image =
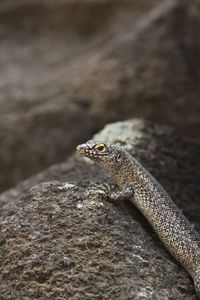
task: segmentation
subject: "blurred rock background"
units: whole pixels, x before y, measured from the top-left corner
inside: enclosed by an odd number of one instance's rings
[[[0,81],[0,138],[1,142],[0,153],[0,190],[2,191],[12,186],[21,180],[41,170],[53,163],[63,161],[72,150],[77,143],[84,141],[108,122],[135,117],[143,117],[158,123],[172,125],[186,135],[199,139],[200,119],[200,103],[199,99],[200,89],[200,14],[199,1],[145,0],[138,1],[126,0],[18,0],[0,0],[0,66],[1,70]]]

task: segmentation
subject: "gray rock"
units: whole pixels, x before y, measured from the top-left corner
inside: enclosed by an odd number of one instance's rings
[[[0,153],[0,190],[5,189],[56,162],[63,161],[77,143],[85,140],[109,121],[128,118],[134,116],[143,116],[160,123],[172,124],[190,135],[199,136],[199,38],[199,6],[190,1],[176,1],[144,0],[140,1],[124,0],[57,1],[29,0],[1,0],[0,9],[0,65],[1,69],[0,88],[0,138],[1,142]]]
[[[0,299],[124,299],[179,299],[196,299],[193,284],[187,273],[182,269],[163,247],[148,223],[136,208],[130,203],[113,203],[107,198],[108,184],[113,190],[117,186],[106,173],[94,164],[74,154],[64,163],[56,165],[20,184],[15,188],[1,195],[2,206],[0,243],[2,262],[1,268]],[[108,125],[93,138],[118,143],[127,149],[160,181],[191,222],[200,230],[199,209],[199,199],[200,189],[199,182],[200,164],[199,159],[200,145],[192,140],[180,136],[172,129],[155,125],[142,120],[135,119]],[[57,181],[44,182],[53,179]],[[31,188],[35,183],[39,184]]]
[[[71,1],[67,0],[61,1],[54,0],[50,1],[21,0],[17,1],[2,0],[0,4],[0,40],[1,44],[0,57],[1,76],[0,81],[0,138],[1,142],[0,153],[0,190],[5,189],[56,162],[63,161],[77,143],[88,138],[92,133],[99,126],[91,114],[88,101],[76,96],[75,83],[78,78],[84,77],[87,67],[88,61],[99,53],[99,45],[106,45],[110,36],[121,34],[127,30],[129,20],[137,20],[159,0],[145,0],[139,5],[129,0],[125,0],[127,8],[123,8],[124,1],[109,0],[105,1]]]
[[[0,149],[0,163],[1,167],[0,178],[0,191],[17,183],[20,179],[24,179],[46,167],[51,163],[62,161],[71,152],[71,148],[75,146],[85,135],[88,138],[94,126],[94,122],[85,108],[78,105],[74,102],[66,101],[67,100],[58,98],[55,100],[48,100],[48,103],[41,103],[36,106],[24,112],[22,107],[22,112],[5,114],[0,117],[0,138],[2,142]],[[80,125],[85,130],[84,135],[80,129]]]
[[[129,28],[127,32],[116,40],[105,51],[89,64],[84,77],[77,81],[77,92],[80,97],[91,99],[91,110],[103,124],[111,120],[116,120],[136,116],[144,117],[162,124],[170,124],[181,130],[186,134],[199,137],[199,131],[200,125],[199,121],[200,103],[199,99],[200,91],[199,85],[200,77],[199,65],[200,61],[200,44],[196,37],[200,35],[200,7],[193,5],[192,1],[164,1],[151,10],[135,24]],[[90,88],[95,85],[95,89]]]

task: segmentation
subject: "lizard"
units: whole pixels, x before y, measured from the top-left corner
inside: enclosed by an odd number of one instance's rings
[[[194,282],[196,293],[200,300],[200,236],[183,214],[181,210],[177,207],[175,203],[165,190],[153,176],[132,156],[125,150],[114,144],[99,142],[91,140],[84,144],[78,145],[76,150],[79,154],[88,158],[96,162],[101,167],[107,170],[108,172],[116,182],[120,189],[116,192],[109,195],[111,200],[120,200],[129,199],[140,211],[149,222],[163,244],[172,255],[189,274]]]

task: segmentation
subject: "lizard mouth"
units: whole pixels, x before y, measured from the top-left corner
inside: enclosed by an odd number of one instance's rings
[[[92,160],[99,160],[103,157],[107,155],[107,152],[105,151],[103,151],[105,146],[103,146],[104,144],[89,143],[89,142],[85,144],[81,144],[76,147],[76,149],[77,153],[81,155],[91,159]],[[101,149],[102,146],[104,148],[102,149]],[[99,149],[97,148],[99,147],[101,148]],[[97,145],[98,147],[96,147]]]
[[[85,144],[80,144],[82,145],[78,145],[76,148],[77,153],[85,157],[89,158],[93,160],[95,160],[100,157],[99,156],[96,152],[91,149],[88,149]]]

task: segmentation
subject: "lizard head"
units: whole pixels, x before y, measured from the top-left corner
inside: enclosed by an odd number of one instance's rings
[[[98,163],[98,164],[106,169],[112,173],[118,173],[122,165],[124,165],[124,164],[127,159],[128,153],[120,147],[117,146],[113,144],[108,143],[104,143],[91,140],[84,144],[78,145],[76,149],[76,150],[79,154],[88,158]]]
[[[81,155],[91,159],[92,160],[99,162],[105,160],[112,157],[112,155],[114,155],[113,148],[112,150],[111,144],[93,141],[94,140],[90,140],[84,144],[79,145],[76,147],[76,151]]]

